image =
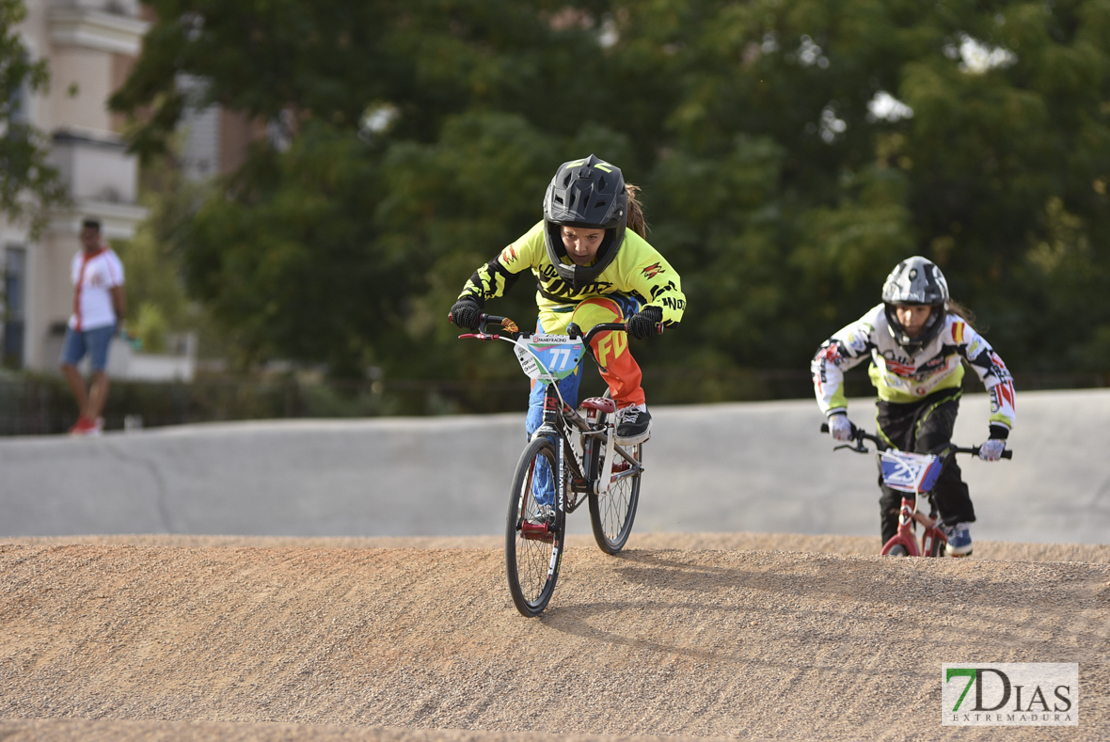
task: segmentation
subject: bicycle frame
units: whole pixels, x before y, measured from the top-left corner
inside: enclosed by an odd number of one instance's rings
[[[922,493],[917,491],[912,498],[903,495],[901,502],[897,532],[882,547],[880,555],[887,556],[895,546],[901,545],[906,551],[908,556],[936,557],[941,555],[948,539],[939,525],[939,520],[931,514],[927,516],[917,509],[918,500]],[[914,522],[924,526],[919,547],[914,534]]]

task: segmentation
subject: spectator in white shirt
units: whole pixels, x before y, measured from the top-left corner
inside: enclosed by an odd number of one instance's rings
[[[61,359],[61,369],[72,390],[79,408],[79,418],[69,431],[72,435],[98,435],[103,427],[102,413],[107,399],[109,383],[106,371],[110,342],[119,330],[125,313],[124,274],[120,258],[101,240],[100,221],[88,218],[83,221],[80,237],[82,248],[74,257],[71,266],[71,277],[75,288],[73,313],[68,323]],[[86,353],[90,356],[91,383],[88,388],[77,366]]]

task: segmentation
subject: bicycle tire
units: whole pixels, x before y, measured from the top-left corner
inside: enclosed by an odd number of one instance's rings
[[[619,553],[626,544],[631,532],[637,508],[642,475],[638,474],[634,476],[624,478],[612,485],[607,493],[600,495],[591,493],[588,497],[592,528],[596,543],[603,552],[612,555]],[[642,462],[643,443],[625,448],[636,460]],[[628,463],[615,452],[619,462]]]
[[[558,577],[565,537],[565,513],[556,505],[554,519],[546,533],[537,529],[530,533],[525,533],[524,524],[533,522],[539,505],[533,485],[539,467],[545,462],[551,472],[556,471],[556,449],[552,440],[541,435],[529,443],[522,454],[514,473],[507,520],[506,541],[506,572],[513,603],[521,614],[528,617],[537,616],[545,609],[553,594]]]
[[[901,544],[896,544],[890,548],[886,555],[886,556],[897,557],[902,557],[909,556],[909,551]]]

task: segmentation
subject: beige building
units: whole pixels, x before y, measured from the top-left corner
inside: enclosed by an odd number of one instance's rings
[[[26,96],[22,116],[48,136],[51,145],[50,162],[59,170],[71,196],[73,207],[52,213],[48,227],[37,241],[32,242],[25,228],[0,220],[0,266],[4,271],[3,352],[6,365],[31,369],[56,369],[64,325],[72,311],[73,291],[69,275],[70,260],[79,248],[78,233],[83,216],[100,217],[107,239],[129,239],[147,212],[137,204],[138,159],[128,154],[120,137],[122,119],[108,111],[106,101],[127,77],[149,24],[141,18],[138,0],[26,0],[27,17],[18,29],[32,58],[48,60],[52,80],[47,95]]]

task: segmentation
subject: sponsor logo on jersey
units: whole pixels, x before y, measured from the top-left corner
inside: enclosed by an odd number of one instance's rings
[[[652,301],[656,299],[663,293],[669,291],[677,291],[677,285],[672,281],[670,281],[666,284],[661,286],[659,285],[652,286],[651,291],[651,295]]]
[[[667,296],[659,300],[662,305],[677,311],[684,311],[686,304],[686,299],[678,299],[674,297]]]
[[[558,277],[558,273],[554,267],[548,264],[543,266],[537,273],[544,291],[554,296],[571,299],[609,293],[613,286],[612,282],[606,281],[595,281],[588,284],[576,291],[568,284]]]
[[[1012,409],[1015,405],[1015,397],[1013,384],[1011,375],[1000,357],[992,351],[990,355],[993,366],[994,374],[1000,379],[1000,383],[991,388],[992,394],[997,393],[1000,402],[1006,402]]]
[[[853,355],[857,355],[866,349],[867,339],[865,336],[861,336],[856,333],[850,332],[845,339],[847,346],[853,351]]]
[[[511,264],[517,259],[518,255],[517,251],[514,245],[510,245],[503,250],[501,254],[501,261],[505,264]]]
[[[954,342],[958,345],[962,344],[964,331],[965,323],[961,322],[955,322],[952,327],[952,334]]]
[[[909,377],[914,374],[915,368],[913,364],[896,360],[887,356],[885,359],[887,369],[891,372],[902,377]]]
[[[839,366],[841,362],[842,358],[839,348],[839,343],[831,343],[818,352],[818,358],[826,362]],[[824,376],[823,365],[822,363],[822,377]]]
[[[943,370],[949,365],[950,359],[943,356],[937,356],[920,366],[916,366],[911,359],[897,358],[889,351],[884,351],[883,356],[888,371],[904,378],[919,382],[923,381]],[[958,365],[958,358],[955,364]]]
[[[642,269],[642,273],[646,278],[651,279],[657,275],[666,271],[665,270],[659,261]]]

